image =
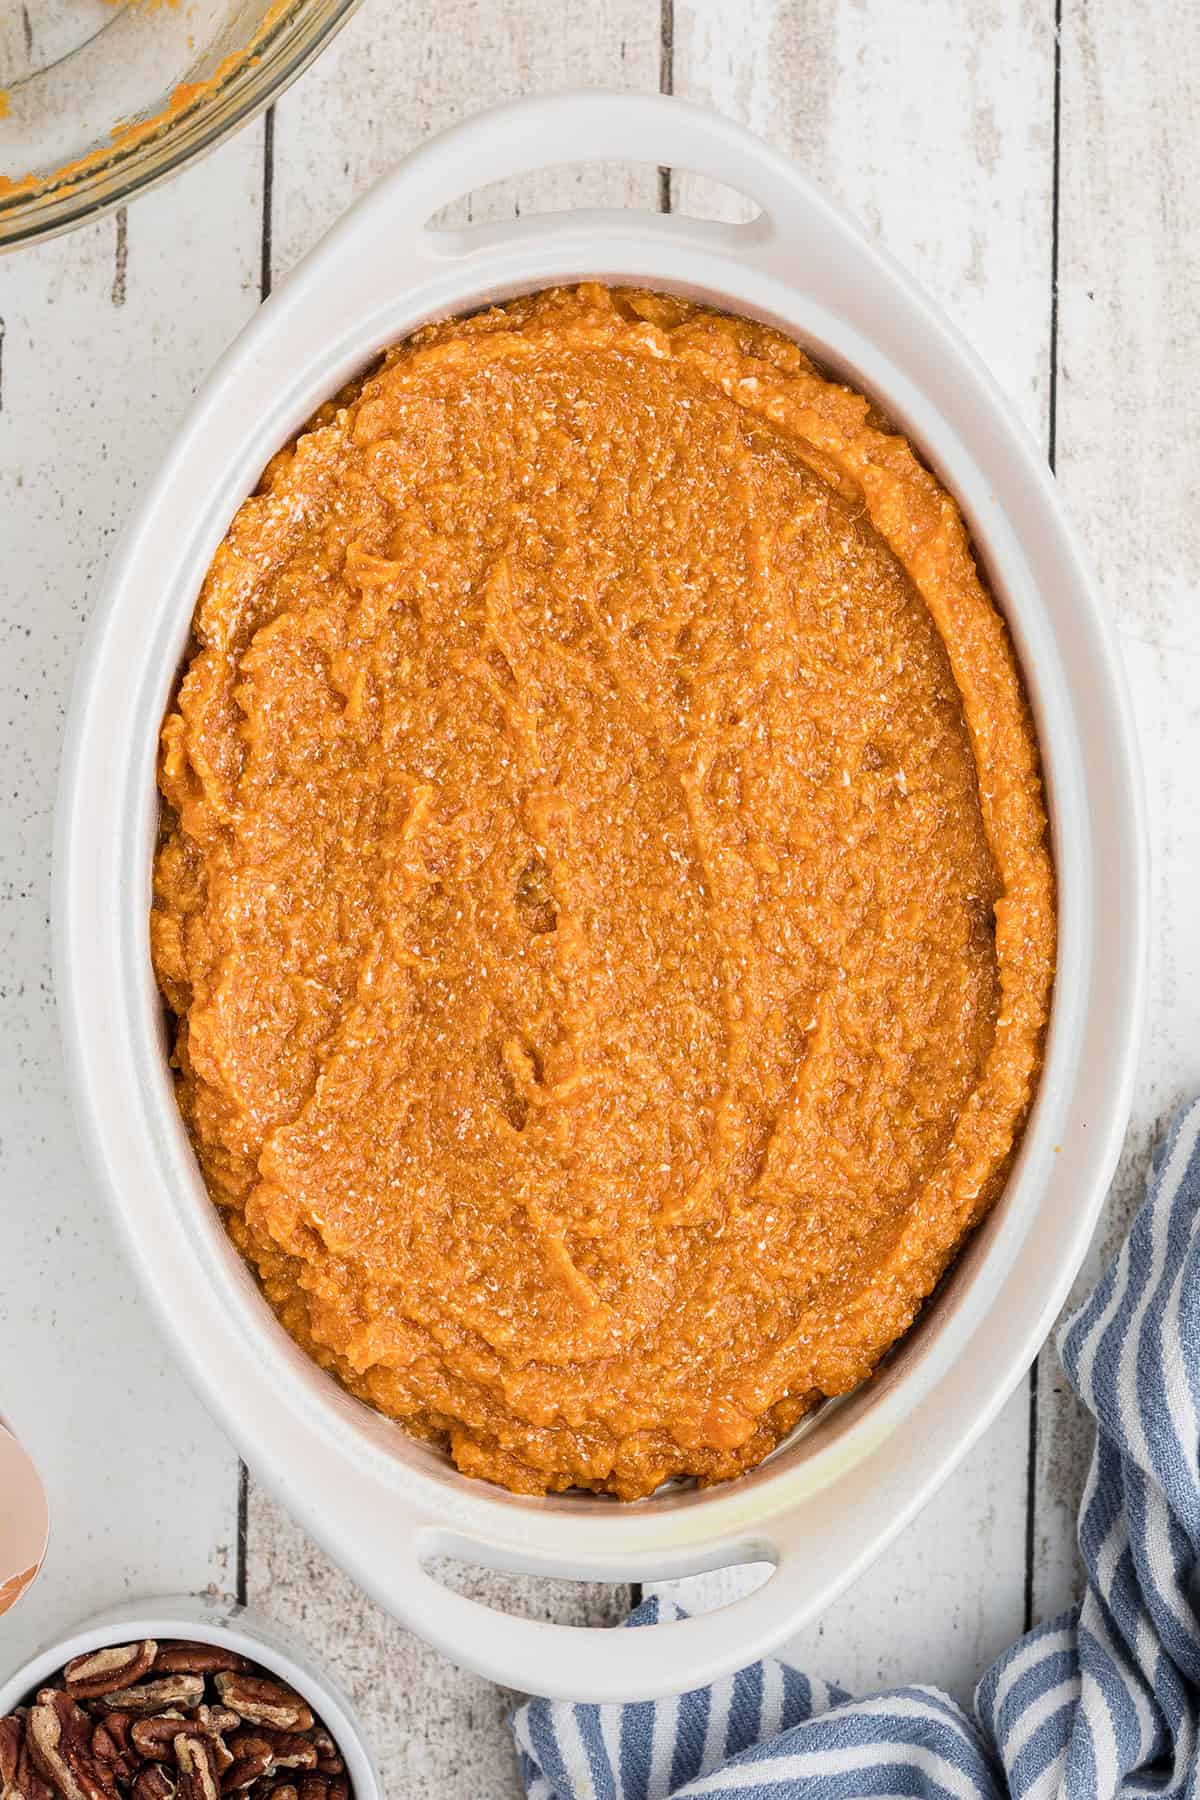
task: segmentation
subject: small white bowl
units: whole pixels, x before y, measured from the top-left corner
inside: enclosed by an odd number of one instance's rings
[[[238,1605],[183,1596],[165,1596],[123,1604],[94,1615],[15,1671],[0,1687],[0,1717],[6,1716],[61,1670],[69,1659],[106,1645],[149,1638],[160,1641],[187,1640],[222,1646],[250,1658],[299,1693],[311,1706],[333,1738],[345,1763],[354,1800],[383,1800],[383,1788],[366,1740],[345,1696],[301,1647],[283,1640],[257,1615]]]

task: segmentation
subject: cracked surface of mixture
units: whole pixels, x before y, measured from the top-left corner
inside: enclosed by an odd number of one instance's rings
[[[287,1330],[355,1394],[448,1450],[462,1470],[528,1493],[582,1486],[636,1498],[671,1476],[726,1479],[754,1465],[816,1400],[854,1387],[899,1336],[1000,1188],[1036,1082],[1054,965],[1054,888],[1032,726],[1005,626],[978,577],[957,507],[862,396],[823,378],[792,343],[765,328],[660,296],[587,285],[422,330],[318,415],[238,512],[200,594],[188,663],[161,737],[162,818],[151,925],[154,968],[174,1016],[178,1098],[214,1199]]]

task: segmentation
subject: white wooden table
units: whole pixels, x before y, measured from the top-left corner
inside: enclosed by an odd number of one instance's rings
[[[451,1668],[374,1609],[254,1484],[177,1375],[133,1291],[76,1144],[61,1074],[49,970],[48,913],[52,813],[62,712],[80,639],[113,538],[200,378],[268,289],[368,183],[429,132],[494,99],[576,83],[676,91],[734,114],[795,155],[926,283],[968,333],[1055,464],[1118,621],[1141,724],[1154,837],[1156,934],[1149,1033],[1128,1149],[1091,1268],[1130,1215],[1152,1137],[1176,1099],[1200,1080],[1200,810],[1194,798],[1200,747],[1200,516],[1193,390],[1200,361],[1200,11],[1186,1],[1037,0],[367,0],[339,41],[274,110],[211,158],[116,217],[0,264],[0,731],[3,761],[0,893],[0,1402],[49,1478],[55,1522],[51,1558],[34,1595],[0,1626],[0,1677],[36,1642],[86,1609],[126,1594],[210,1587],[240,1593],[318,1643],[373,1727],[390,1800],[517,1795],[502,1693]],[[1063,1606],[1074,1592],[1073,1514],[1089,1445],[1051,1352],[923,1516],[796,1647],[813,1669],[854,1686],[924,1678],[965,1696],[988,1659],[1031,1620]],[[563,172],[474,198],[472,215],[585,199],[718,208],[722,198],[645,171]],[[629,1593],[469,1574],[474,1589],[500,1604],[589,1621],[619,1617]],[[685,1584],[691,1605],[711,1603],[720,1590],[713,1579]]]

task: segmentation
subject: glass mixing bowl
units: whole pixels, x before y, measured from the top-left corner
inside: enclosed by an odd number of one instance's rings
[[[0,249],[54,234],[121,204],[210,147],[269,103],[311,60],[353,11],[360,0],[0,0]]]

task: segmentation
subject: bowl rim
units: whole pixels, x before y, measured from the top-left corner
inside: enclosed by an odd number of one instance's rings
[[[32,1655],[0,1683],[0,1718],[8,1714],[73,1657],[115,1643],[151,1638],[160,1641],[179,1639],[220,1645],[244,1654],[287,1683],[309,1703],[333,1737],[347,1765],[354,1800],[382,1800],[382,1786],[370,1747],[350,1701],[304,1647],[288,1640],[274,1625],[240,1602],[198,1598],[191,1595],[166,1595],[121,1603],[91,1614]]]
[[[819,1610],[891,1539],[995,1415],[1045,1336],[1090,1238],[1128,1115],[1145,991],[1147,857],[1135,738],[1111,630],[1044,464],[979,362],[927,299],[782,159],[735,126],[676,100],[591,94],[527,102],[479,116],[417,152],[350,212],[252,322],[208,381],[114,558],[77,679],[64,758],[55,877],[56,966],[68,1065],[82,1129],[146,1289],[199,1388],[280,1497],[379,1600],[438,1642],[436,1602],[419,1603],[422,1557],[437,1547],[503,1567],[624,1579],[677,1574],[761,1556],[788,1571],[766,1637]],[[818,1446],[707,1492],[619,1507],[586,1500],[525,1500],[433,1467],[433,1457],[345,1397],[286,1340],[230,1248],[199,1183],[166,1080],[145,943],[155,735],[201,575],[234,510],[270,455],[371,353],[427,320],[531,288],[588,276],[681,291],[776,325],[877,398],[959,499],[1011,627],[1038,722],[1059,866],[1060,966],[1042,1083],[1004,1197],[957,1263],[935,1308],[880,1377],[839,1409]],[[488,177],[575,156],[653,159],[735,178],[764,206],[756,222],[734,228],[664,215],[616,212],[530,216],[512,225],[433,234],[425,221],[474,172]],[[205,1338],[181,1317],[171,1290],[201,1274]],[[831,1550],[826,1568],[798,1571],[816,1519]],[[302,1447],[329,1461],[321,1484],[298,1485]],[[689,134],[681,155],[665,156],[662,134]],[[921,1407],[919,1444],[901,1441]],[[987,1328],[986,1374],[973,1362]],[[159,1180],[146,1195],[147,1152]],[[470,1645],[449,1648],[477,1668]],[[863,328],[874,302],[879,332]]]

